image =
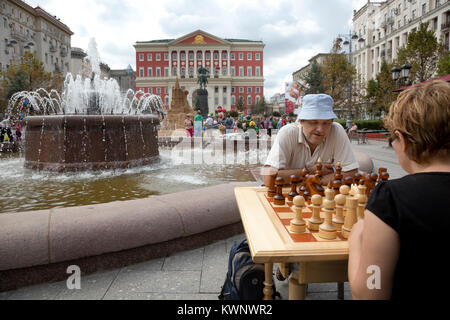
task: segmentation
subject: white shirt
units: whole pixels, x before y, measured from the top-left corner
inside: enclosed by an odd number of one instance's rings
[[[268,156],[265,164],[278,169],[296,169],[305,167],[310,167],[316,164],[319,156],[324,163],[334,163],[341,162],[343,172],[359,168],[359,165],[354,154],[348,137],[343,127],[338,123],[333,122],[328,135],[316,148],[311,156],[311,150],[303,134],[302,126],[298,122],[284,126],[278,133],[271,150]]]

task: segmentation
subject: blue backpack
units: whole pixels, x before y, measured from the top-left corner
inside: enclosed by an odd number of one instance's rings
[[[229,258],[227,275],[219,297],[220,300],[262,300],[264,296],[263,292],[265,276],[264,264],[255,264],[252,259],[247,240],[245,239],[240,242],[235,242],[232,247],[230,253]],[[275,289],[275,284],[273,298],[280,295]]]

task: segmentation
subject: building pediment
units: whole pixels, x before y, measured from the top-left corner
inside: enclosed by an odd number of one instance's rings
[[[218,37],[205,32],[201,30],[198,30],[176,39],[168,43],[170,46],[179,45],[231,45],[230,42]]]

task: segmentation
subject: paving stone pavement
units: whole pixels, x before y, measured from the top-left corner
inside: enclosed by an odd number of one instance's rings
[[[0,292],[0,300],[146,300],[217,300],[222,285],[225,279],[229,252],[234,242],[242,239],[246,236],[242,234],[200,248],[182,252],[163,258],[156,259],[118,269],[105,271],[81,277],[81,289],[68,289],[65,281],[30,286],[7,292]],[[407,174],[399,165],[394,152],[385,142],[370,141],[366,144],[358,144],[353,140],[352,145],[354,149],[368,154],[373,160],[376,172],[381,167],[387,167],[391,178],[398,178]],[[307,300],[337,300],[337,283],[323,283],[321,284],[309,284],[307,292]],[[281,282],[274,277],[276,288],[281,294],[283,300],[288,299],[288,280]],[[344,283],[344,297],[347,301],[352,298],[348,283]]]

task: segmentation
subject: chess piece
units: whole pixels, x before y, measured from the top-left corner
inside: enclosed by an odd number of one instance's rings
[[[387,172],[387,168],[379,168],[378,173],[378,179],[376,183],[378,184],[379,183],[382,181],[382,176],[384,172]]]
[[[324,223],[320,225],[319,230],[319,237],[328,240],[332,240],[336,238],[337,234],[337,228],[333,225],[332,221],[332,217],[335,210],[334,190],[329,188],[325,189],[325,199],[323,203],[325,219],[324,217]]]
[[[285,203],[285,198],[282,193],[282,189],[284,184],[284,179],[281,177],[277,177],[275,180],[276,193],[274,197],[274,204],[277,205],[284,205]]]
[[[357,197],[358,201],[357,210],[357,214],[358,220],[364,218],[364,214],[365,208],[367,201],[368,198],[366,194],[366,186],[362,185],[359,185],[358,188],[358,193]]]
[[[347,200],[348,197],[350,197],[349,193],[350,191],[350,187],[346,185],[342,185],[339,190],[341,195],[342,194],[345,198],[344,204],[344,208],[343,212],[344,218],[346,215],[346,211],[345,204]]]
[[[306,188],[308,192],[308,194],[312,196],[312,195],[319,194],[319,195],[324,196],[324,189],[321,181],[319,175],[315,174],[317,175],[308,175],[306,178]]]
[[[378,180],[378,175],[374,173],[373,173],[369,175],[365,178],[364,185],[367,187],[366,194],[368,197],[370,193],[372,189],[373,190],[376,184],[377,178]]]
[[[303,196],[296,195],[293,199],[294,206],[290,208],[296,213],[295,218],[291,220],[290,225],[290,231],[296,233],[301,233],[305,232],[306,228],[306,224],[302,216],[303,210],[305,207],[305,200]]]
[[[305,200],[309,200],[310,199],[310,195],[306,187],[306,178],[308,174],[308,171],[306,167],[305,167],[301,170],[300,175],[300,177],[301,181],[298,194],[304,196]]]
[[[315,175],[317,175],[320,179],[323,175],[323,169],[322,171],[323,166],[321,158],[319,157],[316,164],[316,168]]]
[[[354,184],[355,182],[358,186],[363,178],[362,174],[358,172],[353,176],[354,182]]]
[[[288,199],[289,201],[293,201],[294,197],[298,195],[297,191],[297,186],[300,180],[300,177],[296,175],[293,175],[289,178],[291,178],[291,190],[288,194]]]
[[[342,229],[342,236],[346,239],[348,239],[350,233],[353,226],[357,221],[357,217],[356,210],[358,200],[354,197],[348,197],[346,201],[346,207],[347,211],[344,222],[344,225]]]
[[[322,224],[322,220],[320,217],[320,213],[322,201],[322,197],[320,195],[316,194],[311,197],[312,207],[312,212],[313,210],[312,216],[308,221],[308,227],[310,230],[317,231],[319,228],[320,224]]]
[[[336,195],[339,193],[339,189],[340,187],[343,183],[342,167],[340,162],[338,162],[335,169],[335,173],[332,182],[332,187],[335,192],[335,196]]]
[[[347,177],[344,177],[344,184],[350,187],[353,183],[354,181],[353,177],[349,176],[345,176]]]
[[[264,167],[262,168],[261,169],[261,176],[262,174],[264,180],[264,184],[267,188],[267,197],[272,198],[275,196],[276,192],[275,183],[275,178],[276,180],[278,170],[274,168],[270,167]]]
[[[335,196],[336,210],[336,214],[333,218],[332,221],[338,231],[341,231],[344,223],[344,208],[346,200],[346,195],[339,193],[339,194]]]
[[[381,182],[387,181],[389,178],[389,173],[387,172],[383,172],[381,175]]]

